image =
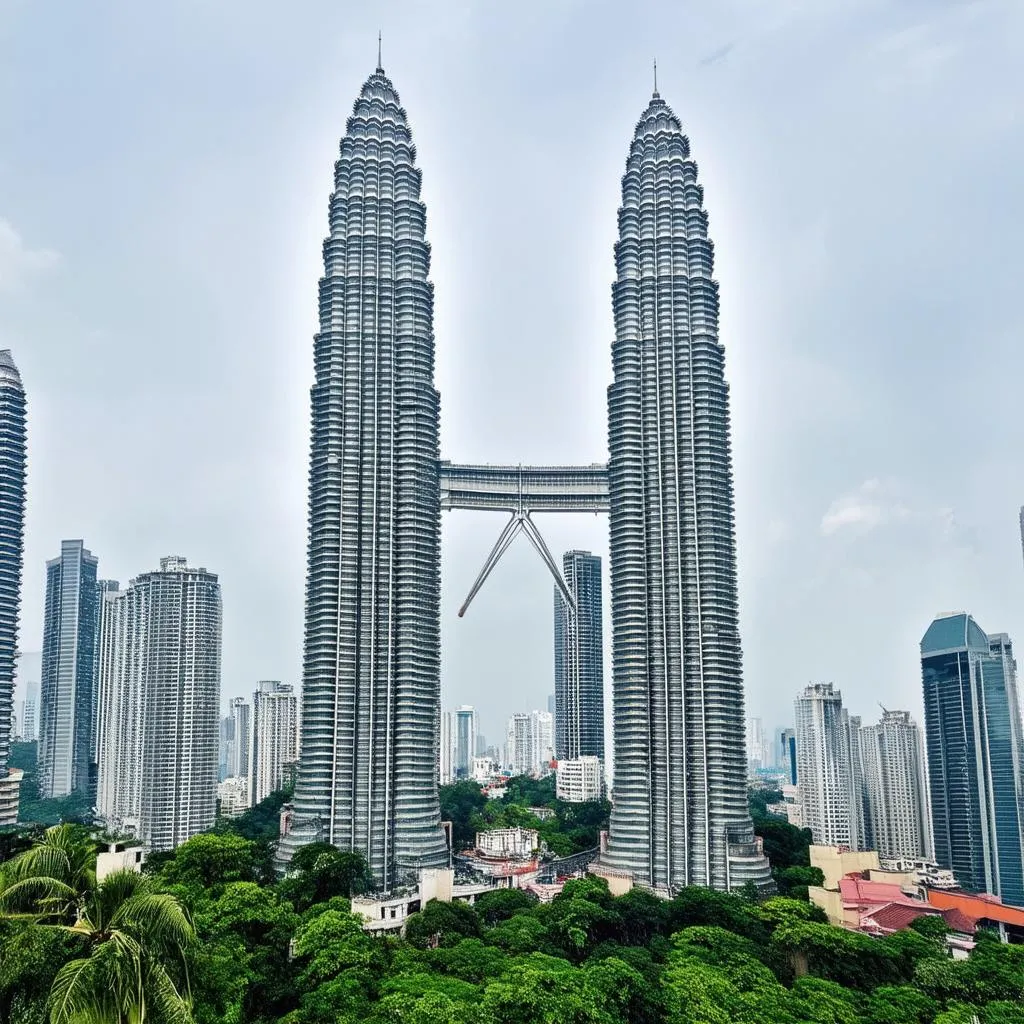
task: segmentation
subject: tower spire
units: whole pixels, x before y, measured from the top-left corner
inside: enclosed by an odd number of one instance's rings
[[[656,58],[653,61],[653,73],[654,95],[658,97],[657,74],[657,63]]]
[[[379,29],[378,36],[378,54],[377,67],[376,69],[378,72],[383,70],[382,65],[382,33]]]

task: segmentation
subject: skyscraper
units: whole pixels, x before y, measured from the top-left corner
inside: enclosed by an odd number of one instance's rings
[[[809,684],[795,702],[795,733],[799,792],[803,813],[803,825],[811,830],[815,843],[861,849],[863,841],[863,784],[859,761],[858,719],[852,720],[843,706],[841,693],[830,684]]]
[[[865,830],[868,845],[885,858],[932,859],[931,829],[925,780],[923,748],[920,729],[908,712],[885,710],[878,725],[863,727],[860,732],[860,750],[863,768],[867,812]]]
[[[330,205],[330,233],[323,247],[324,275],[320,283],[320,332],[316,335],[309,490],[309,530],[303,682],[302,753],[294,802],[294,825],[278,851],[284,861],[298,845],[318,838],[363,853],[378,884],[386,890],[419,868],[448,862],[438,799],[440,516],[438,425],[439,396],[434,386],[433,290],[428,278],[430,253],[425,237],[426,218],[410,129],[395,88],[379,66],[362,87],[343,136]]]
[[[769,864],[760,853],[747,808],[741,651],[738,624],[729,405],[723,348],[718,338],[718,288],[713,276],[713,251],[696,164],[678,118],[656,91],[636,127],[623,176],[613,296],[615,331],[612,354],[614,380],[608,391],[610,548],[613,628],[614,784],[607,864],[664,893],[688,884],[727,888],[770,882]]]
[[[64,540],[60,556],[47,562],[42,661],[39,758],[38,765],[40,794],[46,797],[58,797],[77,792],[93,801],[95,794],[95,774],[93,759],[95,649],[98,625],[97,560],[80,540]]]
[[[971,616],[963,612],[939,616],[931,623],[921,642],[922,675],[929,781],[936,861],[950,869],[965,888],[992,893],[1015,905],[1024,907],[1024,826],[1022,822],[1022,731],[1015,663],[1007,634],[986,635]]]
[[[0,790],[0,805],[6,810],[0,814],[0,825],[13,824],[17,817],[19,777],[8,776],[13,702],[13,684],[20,609],[26,481],[26,399],[20,375],[9,350],[0,350]]]
[[[101,594],[99,612],[97,727],[97,811],[111,830],[137,832],[139,826],[141,770],[143,756],[145,651],[138,644],[142,637],[143,609],[137,592],[106,588]]]
[[[229,715],[233,722],[227,756],[227,773],[229,777],[248,777],[250,773],[250,759],[252,739],[252,707],[244,697],[236,697],[229,702]]]
[[[276,681],[258,681],[252,703],[252,733],[248,796],[252,807],[283,786],[286,765],[294,764],[297,758],[297,700],[292,686]]]
[[[100,809],[104,816],[137,829],[139,837],[152,849],[171,849],[214,824],[216,798],[220,694],[221,596],[217,576],[203,568],[190,568],[183,557],[162,557],[159,570],[136,576],[124,593],[106,592],[101,630],[100,768],[99,777]]]
[[[513,776],[537,774],[535,727],[534,718],[528,713],[515,713],[508,719],[505,758],[506,764]]]
[[[463,705],[452,712],[453,728],[453,774],[456,779],[466,779],[472,775],[473,759],[476,754],[477,714],[472,706]]]
[[[555,755],[559,760],[590,756],[604,759],[604,697],[601,559],[587,551],[574,550],[563,554],[563,572],[565,583],[575,601],[575,610],[564,598],[559,587],[554,587],[555,742]]]

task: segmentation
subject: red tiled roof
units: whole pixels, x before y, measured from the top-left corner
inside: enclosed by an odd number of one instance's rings
[[[885,931],[898,931],[907,927],[920,916],[941,916],[940,912],[924,903],[920,903],[916,906],[911,906],[904,903],[890,903],[866,914],[864,924],[874,923],[879,928]]]
[[[855,875],[849,875],[840,879],[839,886],[843,903],[864,907],[871,906],[880,906],[891,903],[907,903],[909,899],[897,884],[870,881]]]
[[[974,934],[977,927],[977,919],[971,917],[962,912],[958,907],[942,910],[942,916],[948,927],[954,931],[970,934]]]

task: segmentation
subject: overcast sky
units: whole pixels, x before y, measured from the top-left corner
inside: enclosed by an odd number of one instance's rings
[[[409,113],[423,175],[432,263],[444,458],[545,463],[604,461],[612,328],[610,289],[619,181],[633,127],[651,95],[651,59],[657,56],[659,88],[688,130],[710,213],[733,411],[741,607],[748,708],[770,727],[790,720],[793,694],[810,680],[835,681],[853,712],[874,718],[878,703],[919,710],[918,641],[935,611],[967,608],[985,629],[1024,641],[1024,576],[1016,510],[1024,499],[1024,428],[1021,408],[1024,320],[1024,5],[1017,0],[723,0],[374,3],[167,0],[163,3],[0,0],[0,347],[11,347],[28,390],[31,451],[21,648],[39,651],[45,564],[66,537],[84,537],[105,576],[125,581],[175,552],[220,574],[224,603],[223,698],[248,692],[258,678],[300,679],[308,428],[317,283],[334,157],[355,95],[375,66],[377,30],[383,29],[383,62]],[[542,705],[552,688],[551,583],[527,541],[519,539],[462,621],[455,613],[503,522],[500,515],[448,513],[443,527],[443,702],[477,704],[484,733],[498,741],[508,713]],[[605,518],[567,515],[539,521],[551,547],[607,550]]]

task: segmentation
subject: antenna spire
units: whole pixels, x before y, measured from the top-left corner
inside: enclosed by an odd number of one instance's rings
[[[380,30],[378,33],[378,50],[377,71],[382,71],[382,55],[381,57],[382,49],[382,34]]]
[[[658,96],[657,75],[657,62],[655,57],[653,64],[654,91],[654,95]]]

